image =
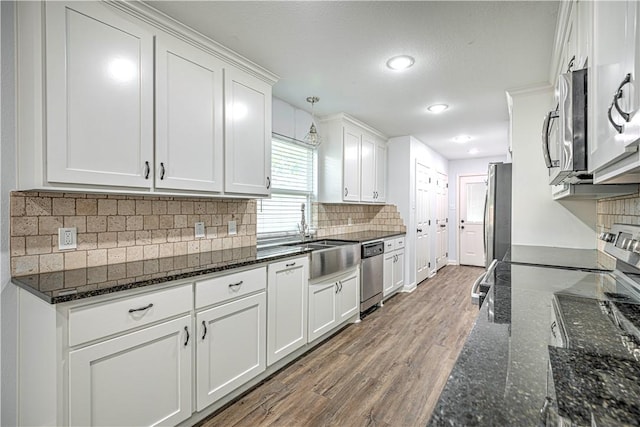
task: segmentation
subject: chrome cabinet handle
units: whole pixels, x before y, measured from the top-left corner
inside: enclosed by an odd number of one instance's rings
[[[146,306],[134,309],[129,309],[128,312],[131,313],[148,310],[149,309],[153,307],[153,303],[150,303]]]
[[[344,192],[344,197],[347,197],[348,193],[348,189],[346,186]]]
[[[162,161],[160,164],[160,180],[163,180],[165,175],[165,169],[164,164]]]
[[[339,292],[342,292],[342,288],[343,286],[341,281],[338,281],[339,287]]]
[[[145,179],[149,179],[150,169],[150,165],[148,161],[145,161],[145,170],[144,177]]]
[[[554,338],[558,338],[557,337],[555,330],[556,326],[557,328],[557,323],[554,321],[551,325],[551,331],[552,333]]]
[[[559,117],[558,106],[555,111],[551,111],[546,115],[543,123],[542,136],[542,147],[544,160],[547,168],[557,167],[558,165],[551,158],[550,154],[549,141],[550,137],[549,133],[551,125],[551,121]]]
[[[236,283],[233,283],[228,285],[229,288],[234,288],[241,285],[242,283],[243,285],[243,280],[240,281]]]
[[[204,340],[207,334],[207,330],[206,323],[203,319],[202,323],[203,329],[204,329],[202,337],[202,340]]]
[[[296,263],[294,262],[292,263],[286,264],[285,267],[291,267],[296,265]]]
[[[613,120],[612,115],[612,111],[615,100],[615,96],[619,95],[617,94],[615,95],[614,96],[614,100],[609,107],[607,112],[608,118],[608,119],[610,123],[618,133],[622,133],[623,131],[623,126],[618,124]]]
[[[186,326],[185,325],[184,330],[186,334],[186,339],[184,344],[185,348],[188,344],[190,337],[190,335],[188,331],[188,327]]]
[[[338,292],[338,284],[337,282],[333,285],[335,285],[335,294],[339,293]]]
[[[267,184],[266,188],[269,189],[271,185],[271,181],[269,176],[267,176]]]
[[[622,98],[623,94],[622,88],[627,84],[631,82],[631,75],[629,72],[619,86],[617,91],[613,99],[613,104],[617,111],[620,115],[625,121],[625,122],[629,122],[630,118],[630,113],[624,112],[619,105],[618,102],[619,99]]]
[[[418,228],[417,231],[419,233],[423,231],[421,228]]]

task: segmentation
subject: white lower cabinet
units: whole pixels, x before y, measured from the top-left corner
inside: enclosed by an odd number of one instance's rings
[[[359,284],[360,278],[358,268],[349,272],[339,276],[334,276],[318,282],[310,283],[309,288],[309,307],[308,334],[310,342],[326,333],[330,331],[340,324],[358,313],[359,309]]]
[[[385,240],[385,248],[383,270],[383,297],[387,297],[404,285],[404,237]]]
[[[200,411],[265,370],[266,339],[266,293],[256,294],[196,313],[196,324],[198,333],[196,351],[196,372],[197,410]]]
[[[69,424],[74,426],[175,425],[191,416],[192,352],[193,332],[191,328],[191,315],[179,318],[69,352]]]
[[[301,347],[307,343],[307,295],[309,275],[309,261],[307,257],[303,257],[270,264],[268,268],[267,301],[267,364],[271,365]]]

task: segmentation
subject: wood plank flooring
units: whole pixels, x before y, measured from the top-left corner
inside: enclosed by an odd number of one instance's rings
[[[424,426],[428,420],[446,380],[478,313],[477,307],[470,303],[470,289],[473,282],[482,272],[481,267],[447,266],[440,270],[435,277],[424,282],[413,292],[398,294],[385,302],[384,307],[371,313],[360,323],[349,326],[238,399],[232,404],[199,423],[200,427],[226,426]]]

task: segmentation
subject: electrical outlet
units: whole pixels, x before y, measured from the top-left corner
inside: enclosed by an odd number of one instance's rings
[[[73,227],[69,228],[58,228],[59,242],[59,250],[66,250],[73,249],[77,248],[77,228]]]
[[[236,235],[237,233],[237,224],[235,220],[232,220],[228,222],[228,235]]]
[[[205,226],[204,222],[196,222],[195,225],[195,237],[198,238],[204,238],[205,236]]]

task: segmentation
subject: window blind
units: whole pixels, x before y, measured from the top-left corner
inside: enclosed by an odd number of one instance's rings
[[[313,189],[314,166],[313,157],[313,149],[295,143],[276,139],[272,139],[272,183],[270,199],[262,199],[258,201],[257,226],[258,237],[284,235],[298,232],[298,225],[301,219],[301,204],[306,203],[305,216],[305,221],[309,223],[310,202]]]

